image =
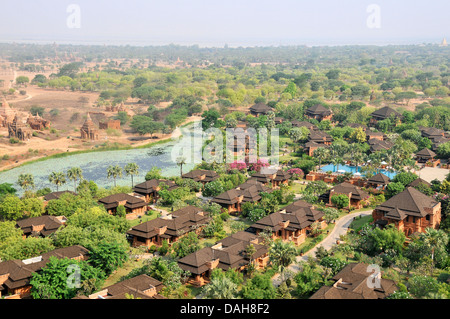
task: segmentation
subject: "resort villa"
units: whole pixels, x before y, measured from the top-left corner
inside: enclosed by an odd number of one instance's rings
[[[266,247],[262,245],[262,237],[245,231],[239,231],[219,241],[213,246],[203,248],[178,260],[178,266],[183,270],[188,271],[192,274],[189,283],[195,286],[201,286],[209,282],[209,278],[212,270],[216,268],[227,270],[231,268],[240,271],[244,270],[250,263],[254,264],[256,268],[261,268],[266,266],[268,262],[268,251]],[[248,246],[253,246],[253,254],[249,254]]]
[[[408,237],[417,232],[424,232],[427,227],[438,228],[441,221],[441,203],[412,187],[407,187],[404,191],[394,196],[374,209],[372,213],[373,218],[376,225],[383,227],[389,224],[393,224],[399,230],[404,232]]]
[[[351,263],[346,266],[334,276],[331,278],[334,283],[330,286],[323,286],[310,297],[310,299],[384,299],[398,289],[394,281],[382,278],[380,273],[373,275],[372,270],[369,266],[369,264],[361,263]],[[369,281],[373,281],[377,279],[379,285],[373,285],[373,287],[368,284]],[[369,276],[377,276],[370,279]]]
[[[137,197],[124,193],[118,193],[99,199],[98,202],[103,205],[109,214],[116,215],[118,206],[124,206],[126,213],[126,219],[134,219],[145,214],[147,210],[147,203],[144,199]]]
[[[59,259],[66,258],[77,260],[87,260],[89,257],[89,251],[85,248],[78,245],[57,249],[43,254],[39,256],[23,260],[9,260],[0,263],[0,296],[5,296],[6,299],[20,299],[30,297],[30,293],[31,289],[30,280],[34,272],[37,272],[46,265],[50,257],[54,257]]]
[[[127,236],[133,247],[145,246],[149,248],[153,246],[161,246],[165,239],[169,245],[175,242],[189,232],[194,231],[198,234],[201,230],[203,226],[207,224],[210,220],[209,213],[205,212],[199,208],[192,206],[186,206],[166,216],[153,219],[135,226],[127,232]]]
[[[318,223],[320,229],[326,228],[326,223],[323,219],[324,213],[321,211],[315,209],[313,205],[301,200],[299,200],[287,206],[282,210],[268,215],[250,226],[249,230],[253,231],[257,234],[268,230],[271,234],[273,240],[280,239],[284,241],[292,242],[296,245],[300,245],[304,242],[311,229],[311,225],[314,223]]]
[[[161,189],[162,185],[166,187],[170,191],[179,187],[173,181],[162,179],[152,179],[139,184],[138,184],[133,187],[133,191],[144,198],[145,202],[150,203],[155,203],[159,197],[158,193]]]

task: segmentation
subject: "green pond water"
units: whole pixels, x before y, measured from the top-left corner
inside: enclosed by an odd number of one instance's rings
[[[147,172],[155,166],[162,170],[162,175],[166,177],[175,176],[179,176],[180,172],[180,168],[172,158],[171,152],[176,143],[179,143],[180,139],[172,139],[162,144],[158,144],[147,148],[94,152],[70,155],[60,158],[53,158],[20,166],[0,173],[0,183],[11,183],[17,190],[19,195],[24,193],[17,183],[19,175],[23,173],[31,173],[34,177],[36,189],[48,187],[56,191],[55,185],[49,182],[48,177],[53,171],[66,173],[69,168],[74,167],[81,167],[84,179],[96,182],[98,186],[108,188],[113,187],[114,183],[113,179],[107,179],[107,168],[111,165],[118,165],[123,168],[126,164],[133,162],[139,166],[139,175],[134,176],[134,184],[143,182]],[[117,186],[131,186],[131,177],[126,175],[123,171],[123,176],[116,179]],[[67,181],[67,183],[59,188],[59,190],[73,190],[73,181]],[[183,167],[183,173],[187,172],[194,168],[195,163],[186,163]],[[194,123],[183,129],[184,132],[193,132]]]

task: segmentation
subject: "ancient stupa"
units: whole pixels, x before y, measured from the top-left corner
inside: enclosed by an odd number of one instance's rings
[[[443,38],[441,45],[442,47],[446,47],[448,45],[446,39],[447,38]]]
[[[86,120],[80,130],[81,134],[81,139],[98,140],[98,130],[95,125],[91,118],[89,113],[87,113],[87,116]]]

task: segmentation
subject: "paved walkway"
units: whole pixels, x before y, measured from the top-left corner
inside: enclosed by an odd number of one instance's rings
[[[349,214],[342,217],[337,221],[335,226],[329,235],[321,242],[302,256],[297,256],[296,261],[288,267],[289,270],[295,273],[299,271],[300,269],[297,263],[301,261],[306,261],[310,257],[315,258],[315,253],[320,245],[326,249],[326,250],[330,250],[336,243],[340,236],[346,234],[348,230],[350,225],[355,217],[360,216],[362,217],[371,215],[373,210],[366,210],[368,211],[363,211]],[[281,284],[280,275],[278,274],[272,278],[273,283],[275,287],[279,286]]]

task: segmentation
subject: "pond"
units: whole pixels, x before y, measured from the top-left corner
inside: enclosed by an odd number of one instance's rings
[[[351,173],[355,174],[357,171],[356,166],[343,165],[339,165],[339,171],[351,172]],[[332,164],[327,164],[329,165],[322,166],[320,170],[323,172],[327,172],[329,171],[333,172],[337,172],[337,166]],[[391,179],[394,178],[397,173],[382,169],[381,169],[377,171],[387,176]],[[358,167],[358,171],[363,177],[364,175],[365,174],[361,172],[361,167],[362,166]]]
[[[174,139],[166,142],[145,148],[122,150],[92,152],[70,155],[60,158],[53,158],[20,166],[0,173],[0,183],[11,183],[17,190],[18,195],[23,194],[23,191],[17,183],[19,175],[23,173],[30,173],[34,176],[35,190],[48,187],[56,191],[56,186],[50,183],[48,179],[51,172],[62,172],[66,173],[69,168],[74,167],[81,167],[84,179],[93,181],[100,187],[109,188],[114,186],[114,179],[107,179],[107,168],[111,165],[118,165],[123,168],[127,164],[133,162],[139,166],[139,174],[134,177],[134,184],[144,181],[146,173],[155,166],[161,169],[162,175],[166,177],[179,176],[180,172],[180,167],[172,159],[171,152],[178,140]],[[123,176],[116,179],[116,184],[122,186],[131,186],[131,176],[127,176],[123,171]],[[59,190],[73,190],[73,181],[67,181],[67,183],[59,188]],[[194,163],[187,163],[183,165],[183,173],[187,172],[193,169],[195,165]],[[183,129],[183,131],[192,131],[195,124],[191,124]]]

